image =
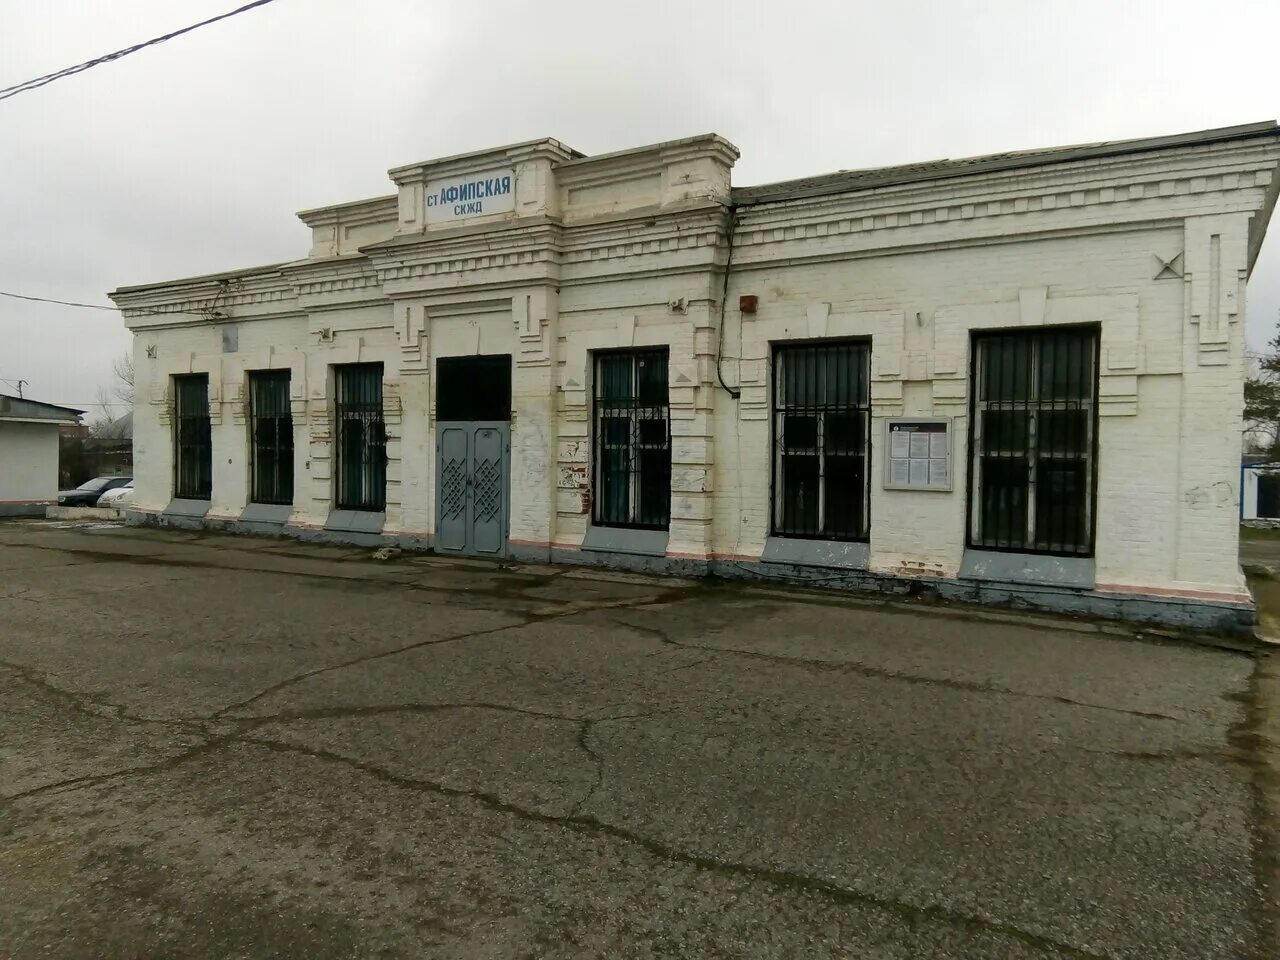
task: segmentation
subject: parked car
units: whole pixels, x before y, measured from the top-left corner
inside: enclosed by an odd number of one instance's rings
[[[110,490],[122,487],[132,482],[132,478],[125,476],[100,476],[87,481],[74,489],[59,491],[58,496],[58,504],[64,506],[96,506],[102,494]]]
[[[134,485],[132,480],[122,486],[110,489],[101,494],[97,502],[97,506],[121,508],[131,502]]]

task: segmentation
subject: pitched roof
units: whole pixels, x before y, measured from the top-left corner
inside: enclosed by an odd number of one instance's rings
[[[959,159],[942,159],[888,167],[857,169],[750,187],[732,188],[732,201],[739,206],[865,190],[883,186],[931,181],[975,174],[1207,144],[1280,134],[1280,129],[1274,120],[1165,136],[1006,152]]]
[[[85,411],[41,402],[5,394],[0,394],[0,420],[45,420],[58,423],[77,423]]]

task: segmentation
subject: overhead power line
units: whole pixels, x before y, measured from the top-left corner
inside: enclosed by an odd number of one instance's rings
[[[118,308],[112,306],[69,301],[40,297],[19,294],[4,291],[0,291],[0,296],[27,301],[57,304],[67,306],[112,311],[117,311]]]
[[[114,306],[73,301],[19,294],[0,290],[0,297],[6,297],[31,302],[53,304],[78,308],[117,312],[121,312],[121,308]],[[209,320],[216,306],[216,296],[210,307],[203,310],[154,310],[138,309],[134,310],[135,314],[145,316],[199,316]]]
[[[61,70],[17,84],[0,89],[0,101],[43,86],[65,77],[86,71],[96,66],[117,60],[145,48],[165,42],[200,28],[238,15],[275,1],[273,0],[255,0],[228,12],[191,25],[161,36],[150,39]]]
[[[106,409],[110,409],[116,407],[126,407],[130,405],[123,401],[114,402],[92,401],[81,402],[59,401],[41,401],[56,406],[62,406],[72,408],[99,407]]]

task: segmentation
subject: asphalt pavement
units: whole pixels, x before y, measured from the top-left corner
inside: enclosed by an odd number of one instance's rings
[[[405,555],[379,562],[367,550],[85,523],[0,522],[0,958],[717,958],[1275,958],[1275,662],[1268,654],[1135,633],[1113,624],[876,598]]]

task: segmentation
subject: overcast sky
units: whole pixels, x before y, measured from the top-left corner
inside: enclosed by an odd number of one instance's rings
[[[126,285],[301,258],[310,244],[296,210],[393,192],[384,172],[392,166],[547,135],[592,154],[715,130],[742,148],[734,182],[743,185],[835,170],[1034,147],[1171,133],[1275,118],[1280,109],[1275,50],[1280,2],[969,0],[856,0],[751,2],[399,0],[277,0],[267,6],[0,104],[0,291],[106,304],[105,291]],[[0,0],[0,88],[233,9],[241,0]],[[111,360],[129,346],[119,314],[0,299],[0,378],[27,380],[26,396],[85,408],[111,380]],[[1280,314],[1280,222],[1251,279],[1249,335],[1254,346],[1266,343]]]

